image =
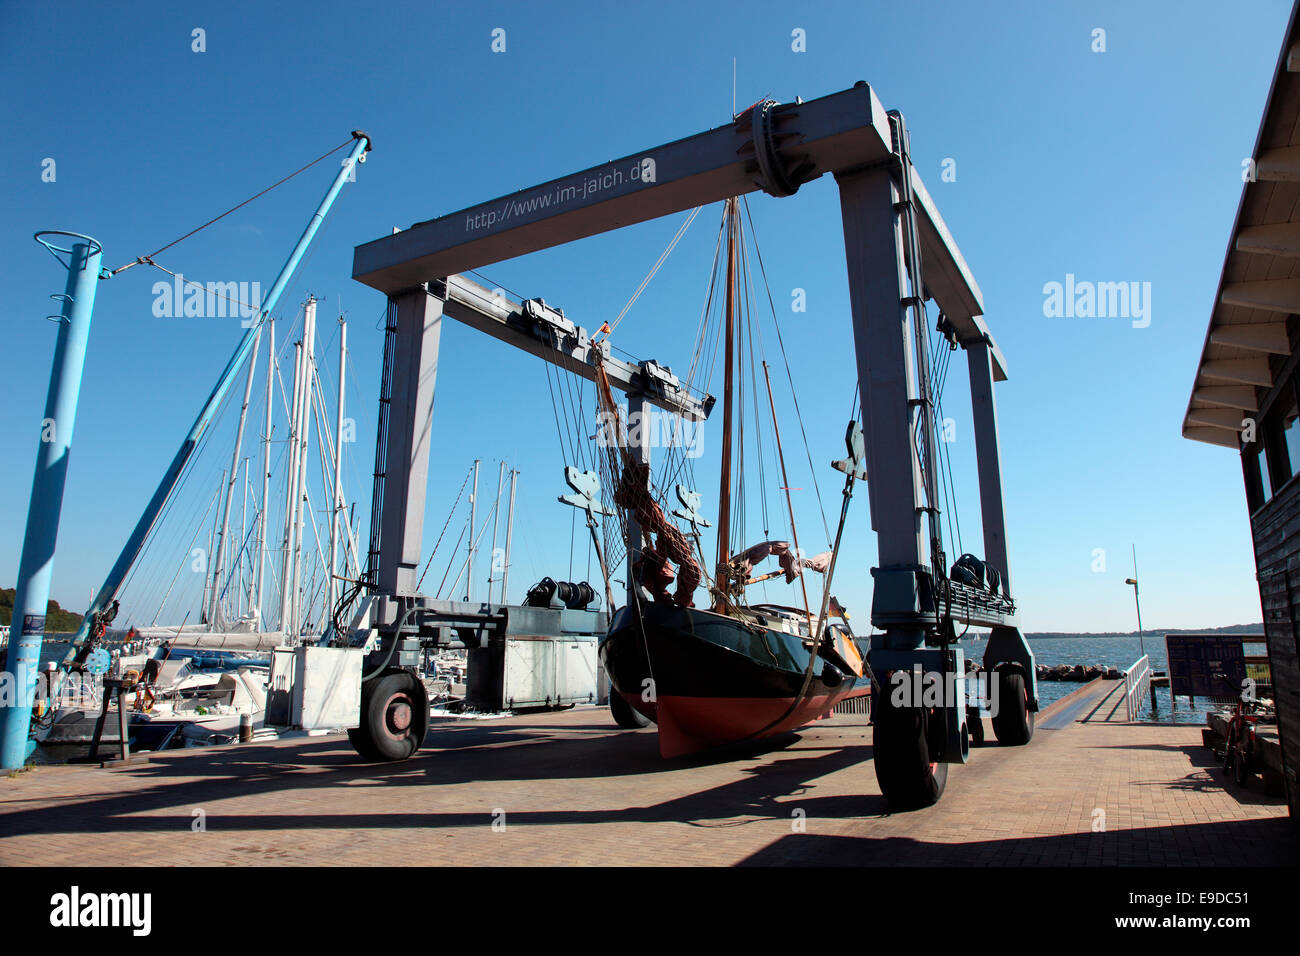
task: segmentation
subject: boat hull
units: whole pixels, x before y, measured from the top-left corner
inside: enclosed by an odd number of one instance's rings
[[[819,657],[807,693],[801,696],[810,654],[802,637],[773,628],[745,624],[714,612],[657,603],[643,608],[641,621],[628,608],[617,613],[598,651],[613,688],[632,708],[657,723],[661,756],[675,757],[745,740],[755,740],[786,732],[828,715],[838,702],[870,693],[869,681],[849,673]]]

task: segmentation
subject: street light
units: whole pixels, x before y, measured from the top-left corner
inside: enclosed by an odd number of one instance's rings
[[[1135,576],[1125,580],[1125,585],[1131,585],[1134,589],[1135,603],[1139,632],[1140,651],[1144,657],[1146,656],[1143,631],[1141,620],[1139,590],[1139,585],[1136,575],[1136,555],[1134,546],[1133,552],[1134,572]],[[1149,685],[1153,715],[1156,711],[1157,706],[1154,680],[1150,680]],[[1149,659],[1148,661],[1148,670],[1150,670]]]
[[[1125,582],[1126,585],[1130,585],[1134,587],[1135,597],[1135,603],[1137,610],[1137,615],[1139,631],[1140,648],[1143,655],[1145,656],[1143,633],[1140,614],[1140,604],[1138,586],[1138,581],[1134,578],[1128,578]]]

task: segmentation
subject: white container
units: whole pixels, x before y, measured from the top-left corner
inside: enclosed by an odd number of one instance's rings
[[[359,727],[363,648],[339,648],[308,646],[292,647],[292,670],[285,666],[288,662],[282,652],[290,649],[278,648],[273,659],[272,692],[289,691],[289,725],[297,729],[310,730],[349,729]],[[289,687],[282,686],[287,681],[291,683]]]
[[[502,703],[508,709],[592,703],[597,699],[596,669],[597,665],[596,641],[565,638],[541,637],[529,639],[506,638]]]

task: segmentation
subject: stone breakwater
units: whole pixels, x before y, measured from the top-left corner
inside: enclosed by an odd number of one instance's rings
[[[1110,680],[1122,680],[1123,674],[1118,668],[1078,664],[1073,665],[1063,664],[1052,667],[1041,665],[1036,666],[1036,676],[1038,680],[1049,681],[1086,682],[1099,678]]]

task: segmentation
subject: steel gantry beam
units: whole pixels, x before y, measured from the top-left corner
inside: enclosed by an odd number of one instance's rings
[[[869,86],[861,82],[850,89],[806,102],[755,104],[729,124],[415,225],[355,248],[353,278],[391,296],[444,277],[760,189],[776,196],[792,195],[803,184],[823,176],[891,162],[892,139],[887,113]],[[960,342],[987,341],[992,354],[995,380],[1006,379],[1005,363],[984,322],[982,294],[919,174],[911,167],[912,187],[920,210],[919,229],[927,289],[957,329]]]
[[[713,396],[696,394],[685,388],[669,369],[650,359],[634,364],[612,356],[608,340],[594,340],[585,328],[574,323],[561,310],[548,305],[539,298],[516,303],[496,290],[490,290],[460,275],[451,275],[443,283],[433,282],[430,292],[444,298],[444,314],[468,326],[531,354],[589,381],[595,381],[597,367],[603,365],[612,386],[625,392],[643,395],[648,403],[693,421],[705,420],[714,404]]]

